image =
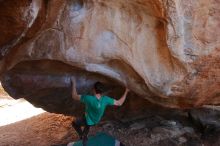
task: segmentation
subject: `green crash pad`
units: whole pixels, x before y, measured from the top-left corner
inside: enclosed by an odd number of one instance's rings
[[[120,146],[120,142],[113,137],[105,133],[99,133],[94,136],[92,136],[88,137],[87,146]],[[79,141],[75,142],[72,142],[67,145],[68,146],[83,146],[82,144],[82,140]]]

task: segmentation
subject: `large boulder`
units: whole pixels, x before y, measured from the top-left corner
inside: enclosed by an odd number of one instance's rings
[[[124,0],[103,0],[99,1],[95,0],[24,0],[20,1],[12,0],[0,0],[0,31],[4,34],[0,36],[0,49],[1,57],[0,66],[1,80],[4,88],[13,98],[25,98],[37,106],[48,107],[52,110],[62,110],[76,103],[70,101],[70,76],[75,77],[77,82],[77,88],[81,94],[89,92],[94,82],[98,80],[106,83],[110,90],[107,94],[118,96],[121,94],[124,86],[128,86],[133,94],[136,98],[140,97],[149,101],[163,106],[175,108],[187,108],[209,104],[220,104],[220,32],[219,28],[220,24],[220,1],[216,0],[200,0],[196,1],[192,0],[134,0],[130,1]]]

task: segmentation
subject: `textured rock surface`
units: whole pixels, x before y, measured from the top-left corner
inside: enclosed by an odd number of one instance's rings
[[[220,117],[219,107],[207,106],[203,108],[193,109],[188,112],[189,117],[192,122],[199,130],[204,136],[215,133],[219,133],[220,131],[219,117]]]
[[[63,106],[72,106],[69,102],[70,98],[70,87],[69,76],[75,76],[77,80],[77,87],[80,93],[88,92],[94,82],[98,80],[105,82],[120,93],[123,86],[128,86],[132,91],[136,95],[163,106],[182,108],[198,106],[205,104],[220,104],[220,32],[219,28],[220,24],[220,15],[219,0],[213,0],[209,1],[203,0],[196,1],[192,0],[134,0],[130,1],[120,0],[64,0],[50,0],[46,1],[40,0],[23,0],[18,2],[14,0],[9,1],[5,0],[0,0],[0,31],[4,34],[0,36],[0,45],[1,61],[0,66],[1,76],[1,80],[5,89],[15,98],[19,98],[24,97],[36,105],[46,107],[50,106],[53,110],[60,110],[54,102]]]

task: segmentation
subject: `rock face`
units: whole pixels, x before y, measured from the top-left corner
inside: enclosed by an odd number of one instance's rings
[[[173,108],[185,108],[209,104],[219,104],[220,102],[220,23],[220,15],[219,0],[201,0],[197,1],[191,0],[186,1],[182,0],[134,0],[130,1],[122,0],[46,0],[21,0],[18,2],[15,0],[0,0],[0,30],[2,35],[0,37],[0,46],[1,60],[0,64],[1,78],[2,83],[7,92],[14,98],[25,98],[37,106],[48,107],[52,110],[58,110],[62,107],[75,105],[75,103],[70,101],[70,82],[69,77],[74,76],[77,81],[77,88],[81,94],[86,93],[91,89],[93,83],[98,80],[106,83],[112,89],[108,94],[117,95],[114,91],[120,94],[123,86],[128,86],[136,97],[141,97],[150,101],[150,102]]]

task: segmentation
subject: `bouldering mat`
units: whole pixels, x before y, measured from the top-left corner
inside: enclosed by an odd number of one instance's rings
[[[102,133],[98,133],[94,136],[92,136],[88,137],[87,146],[123,146],[123,144],[121,144],[118,140],[111,136],[105,133],[101,132]],[[82,144],[82,140],[74,142],[72,142],[66,145],[69,146],[83,146]]]

